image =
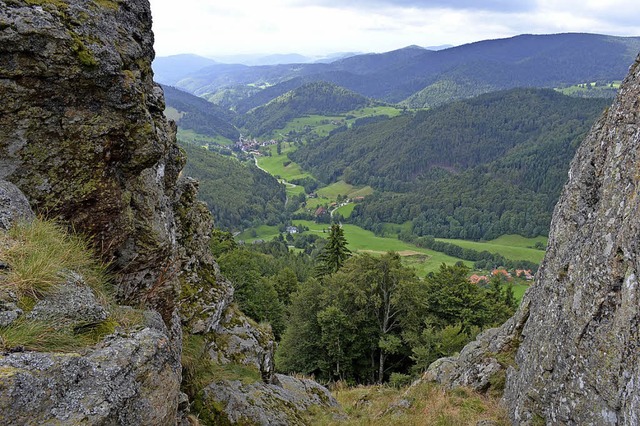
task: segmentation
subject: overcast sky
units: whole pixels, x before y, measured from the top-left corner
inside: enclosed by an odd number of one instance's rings
[[[475,41],[507,37],[523,33],[536,34],[567,32],[585,32],[626,36],[640,36],[640,1],[634,0],[342,0],[150,0],[154,21],[157,56],[165,56],[180,53],[194,53],[206,56],[246,54],[298,53],[308,55],[320,55],[335,52],[383,52],[410,45],[431,46],[446,44],[458,45]]]

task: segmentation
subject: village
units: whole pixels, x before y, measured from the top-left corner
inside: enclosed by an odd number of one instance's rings
[[[259,151],[260,148],[275,145],[279,142],[272,139],[268,141],[259,141],[254,138],[246,138],[240,135],[239,140],[235,143],[234,147],[239,150],[243,152],[251,154],[255,156],[263,155]]]

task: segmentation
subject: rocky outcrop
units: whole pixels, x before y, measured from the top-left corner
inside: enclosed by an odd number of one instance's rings
[[[175,140],[175,126],[170,125],[163,116],[164,104],[161,88],[154,84],[150,64],[154,55],[149,4],[146,0],[126,1],[35,1],[7,0],[0,10],[0,89],[3,101],[0,106],[0,178],[12,182],[24,192],[36,211],[70,224],[74,229],[93,236],[104,257],[118,269],[118,292],[121,300],[137,302],[151,292],[164,292],[169,300],[177,289],[172,281],[178,262],[175,256],[176,234],[172,200],[176,180],[184,162]]]
[[[294,378],[277,374],[273,385],[259,382],[244,385],[240,380],[233,381],[215,382],[204,389],[204,400],[208,405],[219,408],[221,416],[230,424],[246,424],[270,426],[275,425],[283,426],[308,424],[308,420],[304,416],[306,411],[313,406],[333,411],[339,416],[340,410],[337,402],[325,388],[310,380]]]
[[[52,219],[90,237],[103,260],[109,262],[118,303],[148,309],[144,324],[131,330],[117,329],[97,345],[68,353],[20,352],[0,355],[0,424],[174,424],[185,413],[177,413],[179,403],[185,411],[189,405],[180,391],[181,371],[180,363],[183,332],[205,338],[208,359],[204,362],[239,364],[259,370],[265,382],[273,381],[273,338],[268,327],[260,327],[241,314],[233,304],[233,286],[221,275],[208,246],[213,221],[205,205],[197,201],[197,182],[179,175],[186,159],[176,143],[176,126],[164,119],[164,98],[152,75],[153,41],[149,0],[5,0],[0,9],[0,211],[0,231],[20,219],[33,217],[29,205],[41,216]],[[0,327],[11,327],[22,320],[63,323],[79,329],[110,321],[109,310],[74,271],[63,271],[64,281],[26,310],[10,292],[0,293]]]
[[[640,196],[640,100],[640,57],[632,67],[613,105],[595,125],[578,151],[570,169],[569,178],[554,213],[547,253],[536,278],[535,284],[525,295],[522,305],[514,318],[500,329],[491,333],[498,338],[494,346],[476,342],[465,348],[456,362],[434,364],[428,374],[450,385],[473,383],[478,377],[479,365],[517,348],[514,362],[503,364],[507,371],[504,399],[514,424],[631,425],[640,423],[640,350],[640,287],[638,281],[640,266]],[[447,365],[448,374],[443,372],[442,365]]]
[[[8,354],[0,357],[0,420],[7,425],[77,424],[98,425],[176,425],[177,398],[167,400],[167,396],[179,394],[180,372],[168,348],[170,344],[165,331],[146,328],[130,337],[115,336],[103,342],[98,348],[83,356],[76,353],[58,354],[31,352]]]

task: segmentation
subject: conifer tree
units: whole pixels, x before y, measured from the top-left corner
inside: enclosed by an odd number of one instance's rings
[[[351,256],[351,252],[347,247],[347,242],[342,228],[340,224],[334,223],[331,227],[327,243],[318,258],[319,262],[316,275],[321,276],[334,273],[339,270],[347,259]]]

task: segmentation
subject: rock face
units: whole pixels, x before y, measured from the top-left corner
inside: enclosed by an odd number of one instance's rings
[[[9,229],[15,221],[24,220],[30,220],[35,217],[27,199],[21,191],[11,183],[0,179],[0,231]]]
[[[221,275],[208,247],[213,222],[206,206],[196,200],[197,182],[179,175],[186,160],[176,142],[176,126],[165,119],[163,92],[152,78],[153,40],[149,0],[3,0],[0,9],[0,193],[0,233],[17,220],[34,216],[32,210],[91,237],[102,258],[110,264],[119,303],[149,309],[144,329],[115,333],[96,346],[71,354],[25,352],[0,355],[0,424],[79,424],[166,425],[178,423],[188,405],[180,391],[182,338],[184,333],[204,336],[209,362],[243,364],[261,372],[264,392],[273,392],[273,339],[270,329],[249,321],[233,304],[233,286]],[[0,326],[9,327],[21,321],[62,321],[80,325],[108,320],[109,311],[74,276],[71,270],[67,282],[24,313],[11,291],[0,295]]]
[[[275,384],[255,383],[245,385],[238,381],[229,381],[213,383],[204,389],[204,400],[211,405],[221,407],[226,416],[226,420],[232,424],[247,424],[273,426],[303,425],[308,423],[301,414],[312,406],[321,406],[338,412],[339,407],[337,402],[325,388],[310,380],[293,378],[288,376],[275,374]]]
[[[516,349],[515,364],[503,363],[507,370],[504,398],[514,424],[536,424],[597,425],[634,425],[640,423],[640,289],[638,282],[640,267],[640,173],[640,57],[632,67],[613,105],[596,124],[578,151],[570,169],[569,179],[554,213],[547,253],[536,278],[536,284],[527,292],[516,316],[500,329],[490,332],[497,337],[492,346],[476,341],[463,350],[459,359],[434,364],[426,376],[450,385],[477,383],[481,367]]]
[[[118,268],[119,295],[122,300],[138,300],[153,287],[156,293],[175,272],[175,226],[171,204],[176,181],[184,162],[175,140],[175,128],[163,117],[164,103],[161,89],[154,84],[150,63],[154,56],[149,1],[101,1],[85,0],[35,1],[7,0],[0,10],[0,91],[3,101],[0,107],[0,178],[12,182],[26,194],[34,210],[69,223],[74,229],[93,236],[104,257]]]

